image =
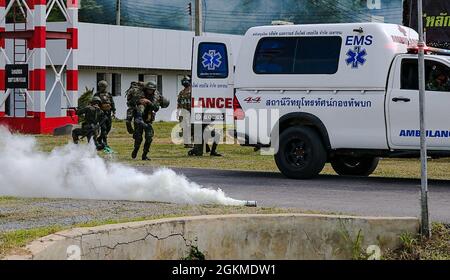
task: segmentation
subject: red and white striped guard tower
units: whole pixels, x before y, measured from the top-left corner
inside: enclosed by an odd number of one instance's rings
[[[61,109],[61,113],[66,116],[52,117],[46,117],[46,107],[56,88],[61,86],[61,92],[65,97],[68,107],[76,107],[78,95],[78,67],[77,60],[78,38],[78,0],[0,0],[0,125],[6,125],[11,130],[23,133],[40,134],[52,133],[56,127],[77,123],[78,119],[73,109]],[[28,89],[7,89],[5,78],[5,64],[28,64]],[[52,55],[47,50],[47,40],[66,40],[66,50],[60,50],[66,53],[65,60],[58,71],[52,61]],[[65,18],[67,27],[65,32],[47,30],[47,19],[51,11],[56,8],[60,9]],[[12,23],[13,28],[6,29],[6,17],[12,8],[21,12],[26,17],[20,28],[16,28],[16,22]],[[15,108],[17,93],[23,98],[24,113],[19,116],[10,108],[8,115],[5,110],[7,99]],[[50,89],[46,88],[46,65],[48,61],[55,74],[54,82]],[[5,40],[13,40],[13,58],[9,57],[5,49]],[[22,40],[23,45],[15,43]],[[24,48],[22,52],[18,51],[20,47]],[[21,54],[23,59],[17,59]],[[15,98],[12,103],[10,98]]]

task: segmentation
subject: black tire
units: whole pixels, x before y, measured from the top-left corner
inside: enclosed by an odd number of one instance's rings
[[[327,154],[321,139],[316,131],[310,127],[300,126],[295,126],[287,129],[281,133],[279,141],[279,147],[278,151],[275,155],[275,161],[278,168],[286,177],[294,179],[309,179],[318,175],[324,167],[327,158]]]
[[[375,157],[353,157],[339,156],[331,160],[331,164],[336,173],[343,176],[368,176],[374,172],[379,162],[379,158]]]

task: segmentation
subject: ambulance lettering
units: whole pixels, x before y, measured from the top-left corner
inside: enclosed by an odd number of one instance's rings
[[[351,66],[352,69],[357,69],[365,64],[367,60],[367,52],[365,48],[361,48],[364,46],[371,46],[373,43],[373,35],[361,36],[347,36],[345,42],[345,46],[355,46],[349,49],[346,53],[347,57],[345,61],[346,61],[347,65]]]
[[[362,36],[347,36],[346,39],[346,46],[369,46],[373,44],[373,36],[371,35],[364,36],[364,35]]]
[[[450,138],[450,130],[427,130],[426,133],[426,137],[431,138]],[[420,130],[401,130],[399,136],[402,137],[420,137]]]
[[[217,109],[226,108],[232,108],[232,98],[221,98],[223,97],[215,98],[207,98],[201,97],[197,99],[199,100],[195,100],[195,98],[192,98],[192,107],[201,108],[219,108]]]
[[[244,102],[251,104],[256,104],[261,103],[261,97],[248,97],[244,99]]]

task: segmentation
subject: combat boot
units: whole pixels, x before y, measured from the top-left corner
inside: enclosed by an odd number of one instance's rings
[[[217,143],[213,143],[212,148],[210,152],[210,156],[214,156],[218,157],[222,156],[222,155],[216,152],[216,150],[218,146],[218,144]]]
[[[189,156],[203,156],[203,151],[202,147],[204,146],[197,144],[196,144],[193,149],[189,150],[188,155]]]
[[[132,159],[136,159],[138,153],[138,149],[135,149],[133,150],[131,155]]]
[[[147,155],[147,153],[143,153],[142,158],[143,161],[151,161],[151,160]]]
[[[73,143],[75,144],[78,144],[79,143],[79,139],[78,136],[73,133],[72,134]]]

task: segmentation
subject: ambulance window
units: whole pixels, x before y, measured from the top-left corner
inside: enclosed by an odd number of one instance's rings
[[[342,40],[340,36],[332,37],[300,37],[298,43],[297,49],[295,57],[294,74],[332,74],[336,73],[338,69],[341,46]]]
[[[340,37],[292,37],[270,38],[260,39],[255,53],[253,69],[256,74],[332,74],[337,73],[342,40]]]
[[[297,42],[297,38],[293,37],[272,38],[268,37],[260,40],[257,47],[254,59],[253,69],[256,74],[292,74],[294,63],[294,56]]]
[[[427,91],[439,91],[450,92],[450,68],[447,66],[439,62],[431,60],[425,60],[425,87]],[[419,90],[418,77],[418,66],[417,59],[403,59],[401,67],[401,89],[410,90]]]
[[[425,86],[427,91],[433,91],[450,92],[450,68],[443,64],[435,61],[426,61],[426,84]]]
[[[214,43],[207,42],[203,43],[200,43],[198,49],[197,76],[203,79],[223,79],[228,77],[228,62],[227,49],[225,44],[221,43]]]
[[[417,60],[415,59],[404,59],[402,60],[401,71],[401,89],[410,90],[418,90],[418,67]]]

